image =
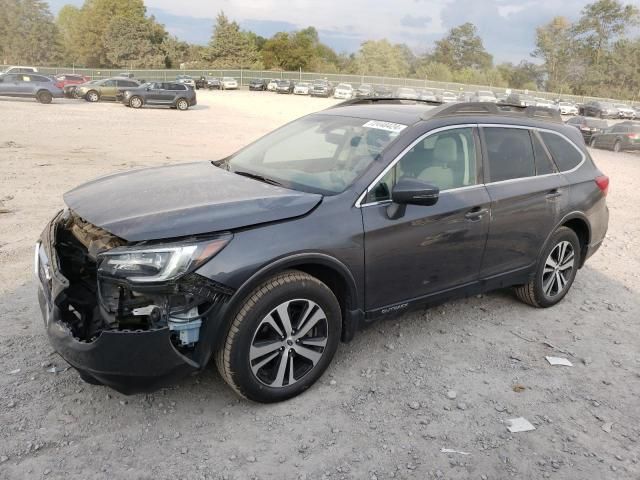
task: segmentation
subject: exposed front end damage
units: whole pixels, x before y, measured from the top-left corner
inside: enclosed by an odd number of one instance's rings
[[[106,384],[126,393],[152,389],[201,368],[209,357],[210,347],[202,343],[202,335],[213,323],[219,322],[217,315],[234,291],[192,271],[190,262],[178,276],[159,280],[163,275],[143,277],[157,265],[153,262],[168,262],[179,247],[172,246],[157,254],[128,245],[125,241],[85,221],[68,209],[56,216],[44,231],[36,249],[36,272],[40,280],[39,298],[51,342],[56,350],[88,380]],[[207,256],[213,251],[208,242]],[[199,249],[190,247],[194,253]]]

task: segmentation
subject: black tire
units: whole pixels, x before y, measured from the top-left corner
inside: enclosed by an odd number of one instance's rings
[[[184,98],[181,98],[177,100],[175,104],[176,108],[181,111],[185,111],[188,110],[189,106],[189,102]]]
[[[341,333],[341,312],[339,303],[332,291],[318,279],[300,271],[289,270],[276,275],[262,283],[249,295],[230,325],[224,344],[216,353],[216,364],[224,380],[240,395],[253,401],[267,403],[282,401],[302,393],[317,381],[329,365],[337,349]],[[265,327],[267,333],[271,332],[276,337],[266,342],[270,345],[281,342],[283,347],[273,349],[261,356],[251,357],[252,348],[257,348],[259,335],[265,334]],[[308,366],[307,353],[301,354],[300,347],[310,350],[304,344],[311,340],[307,334],[314,335],[314,339],[322,338],[326,345],[312,347],[317,359],[312,366]],[[284,308],[288,315],[292,312],[290,325],[293,329],[288,335],[275,308]],[[305,323],[304,318],[316,317],[317,312],[320,318],[308,334],[300,326]],[[272,382],[259,377],[263,374],[262,369],[276,373],[275,378]],[[264,323],[268,318],[279,324],[280,334]],[[296,311],[296,303],[310,306],[315,303],[313,316],[302,306]],[[262,367],[256,366],[272,355],[276,355]],[[291,383],[287,372],[298,377]],[[279,377],[281,385],[274,387]],[[295,320],[296,312],[300,315]],[[300,339],[294,340],[301,333]]]
[[[142,107],[144,103],[142,98],[140,96],[134,95],[129,100],[128,104],[131,108],[138,109]]]
[[[37,93],[36,98],[39,103],[44,104],[49,104],[51,103],[53,98],[51,93],[46,90],[42,90]]]
[[[561,227],[556,230],[547,243],[539,259],[534,277],[526,284],[515,287],[515,293],[520,300],[532,306],[540,308],[547,308],[555,305],[563,299],[570,289],[574,280],[581,261],[581,251],[579,239],[574,231],[567,227]],[[573,251],[572,264],[570,271],[564,270],[563,277],[567,280],[562,287],[555,292],[552,287],[550,294],[545,293],[545,288],[549,279],[555,275],[555,273],[548,273],[546,270],[550,268],[547,263],[552,256],[563,243],[569,243]]]
[[[618,153],[622,150],[622,146],[620,140],[616,140],[613,146],[613,151],[617,153]]]
[[[85,97],[86,101],[93,103],[98,102],[100,98],[100,96],[98,92],[94,90],[90,90],[90,91],[86,93]]]
[[[589,146],[592,148],[596,148],[596,140],[595,138],[591,138],[590,141]]]

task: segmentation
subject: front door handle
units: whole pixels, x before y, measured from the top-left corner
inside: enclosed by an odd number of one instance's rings
[[[479,220],[486,215],[489,211],[487,208],[477,207],[476,207],[471,210],[465,214],[465,218],[470,221],[477,221]]]

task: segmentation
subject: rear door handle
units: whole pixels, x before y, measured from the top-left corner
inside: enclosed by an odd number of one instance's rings
[[[476,207],[471,210],[465,214],[465,218],[470,221],[477,221],[479,220],[489,212],[488,208]]]
[[[553,189],[546,194],[546,198],[550,200],[560,197],[563,194],[557,189]]]

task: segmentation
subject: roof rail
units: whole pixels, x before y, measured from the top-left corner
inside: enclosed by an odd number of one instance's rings
[[[415,99],[411,99],[396,97],[360,97],[344,101],[329,108],[334,108],[350,106],[372,104],[414,104],[418,103],[428,105],[432,105],[437,106],[442,104],[442,102],[429,100]]]
[[[502,103],[476,102],[468,102],[466,103],[458,103],[448,104],[444,107],[433,113],[424,113],[423,118],[431,118],[454,115],[503,115],[524,116],[562,123],[562,118],[558,110],[545,107],[529,106],[525,106]]]

